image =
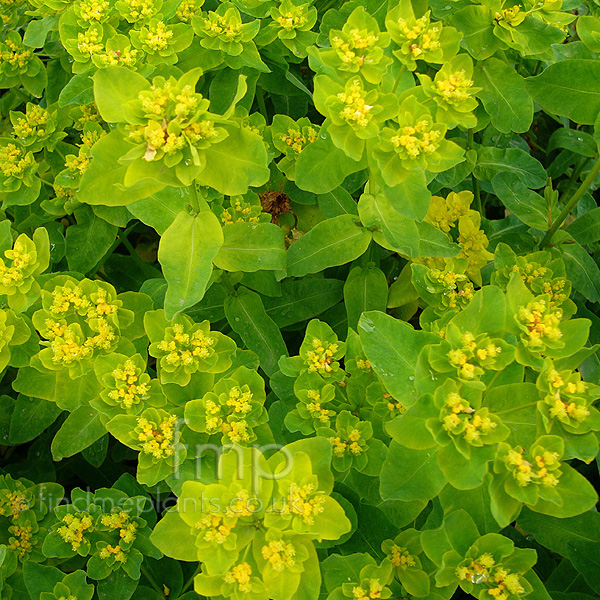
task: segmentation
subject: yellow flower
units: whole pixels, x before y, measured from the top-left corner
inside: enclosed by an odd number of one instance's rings
[[[252,571],[251,567],[246,561],[235,566],[224,575],[224,582],[232,584],[237,584],[240,591],[246,593],[251,591],[251,577]]]
[[[286,568],[295,565],[295,549],[293,544],[280,540],[278,541],[271,541],[266,545],[262,547],[261,551],[263,558],[269,562],[274,571],[281,572]]]

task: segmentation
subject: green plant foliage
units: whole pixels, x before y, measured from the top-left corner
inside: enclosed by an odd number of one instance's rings
[[[0,600],[462,600],[592,600],[600,598],[600,207],[600,4],[595,0],[45,0],[0,0]]]

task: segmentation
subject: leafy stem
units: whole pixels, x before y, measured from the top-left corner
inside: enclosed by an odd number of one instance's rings
[[[562,225],[573,209],[595,180],[600,170],[600,157],[598,157],[587,176],[573,195],[568,201],[563,209],[557,218],[552,224],[540,243],[539,247],[543,248],[549,245],[555,233]]]
[[[482,213],[482,206],[480,189],[479,182],[473,173],[471,173],[472,186],[473,190],[474,198],[475,208],[478,212]],[[472,129],[468,129],[468,136],[467,149],[469,150],[474,149],[474,133]]]
[[[191,206],[194,214],[198,214],[200,211],[200,207],[198,198],[198,194],[195,183],[193,181],[190,187],[191,192],[190,197]]]

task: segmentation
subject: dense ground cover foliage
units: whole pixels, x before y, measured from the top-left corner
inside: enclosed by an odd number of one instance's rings
[[[0,598],[9,600],[140,600],[209,598],[243,600],[371,600],[393,598],[444,600],[472,595],[482,600],[591,600],[600,595],[600,536],[598,454],[600,375],[600,211],[593,197],[600,181],[600,6],[592,0],[232,0],[0,0],[0,201]]]

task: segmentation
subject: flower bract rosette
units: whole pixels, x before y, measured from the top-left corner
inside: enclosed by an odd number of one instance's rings
[[[307,50],[316,40],[317,34],[311,31],[317,20],[317,10],[308,3],[297,4],[290,0],[282,0],[279,6],[273,6],[270,10],[271,22],[256,36],[256,43],[260,46],[265,46],[278,39],[283,46],[297,57],[304,58],[307,54]]]
[[[117,0],[114,4],[114,8],[118,11],[119,15],[129,23],[135,24],[146,21],[158,14],[163,6],[163,0]]]
[[[137,473],[137,478],[139,482],[149,486],[155,485],[169,476],[177,473],[178,467],[183,463],[187,454],[185,445],[181,443],[183,420],[178,414],[163,409],[147,408],[139,416],[127,415],[118,415],[109,421],[106,426],[109,432],[125,445],[135,450],[139,451]]]
[[[374,149],[374,155],[385,183],[390,186],[395,186],[406,180],[415,169],[436,173],[444,171],[464,161],[464,150],[455,143],[445,139],[446,125],[435,122],[429,109],[417,101],[411,94],[400,105],[397,120],[399,127],[384,127],[379,134],[379,142]]]
[[[13,195],[7,197],[14,197],[14,193],[20,190],[23,185],[26,188],[32,188],[37,182],[36,173],[39,166],[34,157],[33,152],[19,141],[11,138],[2,138],[0,141],[0,193],[6,201],[7,194],[13,193]]]
[[[215,385],[212,391],[207,393],[203,398],[186,403],[185,410],[185,417],[187,425],[194,431],[206,433],[210,436],[218,436],[222,444],[249,444],[258,438],[254,429],[268,420],[267,412],[264,407],[266,396],[264,386],[264,381],[257,372],[242,366],[237,369],[226,378],[220,379]]]
[[[538,409],[542,417],[546,432],[551,433],[554,427],[561,429],[571,434],[585,434],[591,431],[600,431],[600,413],[593,404],[600,395],[600,386],[587,382],[582,381],[581,374],[571,369],[557,370],[552,360],[547,360],[537,380],[536,385],[540,393],[541,399],[538,403]]]
[[[513,515],[517,513],[522,503],[532,510],[544,514],[565,517],[577,515],[590,509],[597,502],[598,497],[592,485],[572,467],[562,460],[564,453],[564,439],[554,435],[543,435],[537,439],[527,452],[521,446],[513,447],[506,443],[499,444],[494,464],[494,478],[490,486],[492,512],[500,524],[505,520],[503,516],[513,509]]]
[[[169,322],[165,318],[163,309],[147,313],[144,317],[144,326],[151,342],[149,353],[156,358],[159,365],[159,378],[162,383],[174,383],[181,386],[187,385],[195,372],[219,373],[227,370],[230,366],[236,347],[232,339],[216,331],[211,331],[209,322],[194,323],[190,317],[180,314]]]
[[[92,600],[94,593],[94,584],[88,584],[85,571],[79,570],[66,575],[57,583],[53,587],[51,586],[52,591],[43,591],[40,595],[40,600],[57,600],[75,598],[78,600]]]
[[[327,597],[328,600],[342,600],[346,599],[367,600],[378,598],[384,600],[392,596],[392,590],[387,586],[392,582],[393,576],[393,564],[385,558],[380,565],[372,564],[366,557],[364,561],[357,560],[357,572],[353,573],[353,577],[346,577],[341,580],[339,586],[333,589]],[[350,555],[359,558],[368,556],[366,555]],[[358,572],[358,566],[363,563],[364,565]],[[337,580],[332,578],[331,585]]]
[[[377,21],[362,7],[357,7],[349,16],[341,30],[332,28],[329,32],[329,40],[330,48],[324,48],[310,55],[315,57],[324,64],[336,70],[339,76],[346,78],[350,77],[354,74],[360,74],[368,83],[379,84],[388,66],[392,63],[392,59],[385,54],[385,49],[389,46],[391,38],[389,33],[380,31]]]
[[[105,423],[119,414],[137,415],[146,407],[161,407],[167,402],[157,379],[151,379],[146,370],[146,362],[142,356],[137,354],[130,357],[117,353],[112,353],[107,356],[100,356],[95,360],[94,369],[97,378],[103,387],[99,397],[91,401],[91,405],[102,414],[101,418]]]
[[[283,172],[289,180],[295,181],[295,164],[298,157],[307,145],[317,140],[319,133],[319,126],[313,125],[309,119],[305,117],[295,121],[286,115],[275,115],[272,124],[269,128],[269,133],[273,144],[277,150],[285,155],[277,164],[279,170]]]
[[[335,417],[336,411],[332,408],[336,395],[335,386],[325,381],[315,372],[302,371],[294,383],[294,394],[299,401],[295,409],[286,414],[285,425],[292,432],[299,431],[306,435],[316,432],[317,427],[327,427]]]
[[[417,597],[424,597],[429,593],[430,585],[429,576],[423,569],[419,555],[423,552],[420,542],[420,532],[410,527],[397,535],[393,540],[389,539],[384,541],[381,546],[381,550],[394,567],[394,576],[408,593]]]
[[[10,111],[9,115],[15,137],[26,147],[33,152],[37,152],[44,148],[52,151],[58,142],[68,135],[62,130],[70,123],[64,109],[60,109],[55,105],[46,108],[27,102],[25,113],[18,111]]]
[[[360,160],[363,155],[365,147],[365,140],[377,137],[381,125],[387,120],[396,116],[398,109],[397,97],[393,94],[381,93],[370,85],[366,85],[359,76],[354,76],[342,83],[334,80],[326,75],[317,75],[314,80],[315,84],[314,100],[317,110],[327,118],[321,129],[331,136],[335,146],[342,150],[348,156],[354,160]]]
[[[129,35],[133,46],[144,53],[149,64],[175,64],[178,59],[178,54],[191,45],[195,34],[189,25],[182,23],[171,25],[166,24],[161,18],[151,18],[147,24],[141,26],[139,30],[135,29],[131,30]]]
[[[112,66],[134,67],[143,61],[144,55],[143,51],[138,48],[134,48],[129,37],[121,34],[117,34],[107,38],[105,45],[104,50],[95,52],[91,55],[91,60],[96,67],[101,68]]]
[[[87,563],[87,575],[92,579],[103,580],[121,568],[130,579],[138,579],[144,554],[158,559],[161,555],[150,544],[148,538],[151,531],[146,519],[140,516],[148,514],[147,498],[140,496],[130,498],[123,492],[117,489],[102,488],[93,493],[76,488],[71,493],[72,503],[58,506],[53,510],[58,521],[44,540],[43,551],[46,557],[63,559],[77,556],[89,559]]]
[[[473,62],[469,54],[458,54],[445,63],[436,74],[433,80],[427,75],[423,74],[418,75],[425,97],[433,99],[436,105],[435,117],[436,121],[447,125],[449,129],[459,126],[466,128],[476,127],[477,120],[473,112],[478,107],[478,102],[475,96],[481,89],[473,86]]]
[[[535,296],[528,290],[519,273],[513,273],[507,286],[507,302],[513,318],[508,320],[507,327],[519,337],[516,354],[516,361],[540,371],[544,364],[544,358],[558,359],[571,356],[580,350],[587,340],[590,323],[588,319],[567,319],[561,308],[557,308],[553,303],[549,294]]]
[[[429,11],[421,16],[416,17],[411,0],[403,0],[387,13],[385,23],[393,41],[399,48],[392,53],[410,70],[414,71],[417,66],[417,60],[438,64],[444,63],[457,53],[459,49],[460,35],[453,27],[445,26],[440,22],[431,22]]]
[[[373,425],[367,421],[363,421],[346,410],[342,410],[336,417],[334,428],[318,427],[316,434],[323,437],[331,443],[333,451],[332,465],[335,471],[343,473],[352,468],[367,475],[375,476],[379,474],[386,450],[385,444],[373,436]]]
[[[39,57],[35,55],[33,49],[24,45],[21,35],[15,30],[8,29],[0,44],[0,89],[5,89],[23,86],[30,93],[40,98],[47,83],[47,75],[43,63]]]
[[[500,338],[492,338],[484,332],[476,335],[469,331],[461,331],[457,325],[451,321],[446,327],[446,339],[428,349],[427,360],[431,368],[438,373],[457,379],[467,384],[483,390],[485,386],[481,379],[487,371],[500,371],[514,361],[516,348]]]
[[[281,357],[279,365],[283,373],[289,376],[296,377],[304,371],[317,374],[326,379],[340,379],[345,374],[340,369],[339,360],[345,355],[345,343],[338,340],[337,336],[329,325],[316,319],[309,321],[306,331],[305,336],[299,351],[299,356],[293,357]]]
[[[230,2],[223,2],[213,11],[196,16],[192,20],[193,31],[200,40],[200,45],[209,56],[210,62],[217,65],[223,62],[232,69],[238,69],[245,66],[257,69],[261,71],[268,71],[257,50],[254,40],[260,28],[260,20],[255,20],[244,22],[238,8]]]
[[[529,548],[515,548],[513,541],[494,532],[480,537],[471,545],[464,555],[453,549],[444,553],[442,567],[436,574],[436,582],[440,586],[458,583],[462,590],[478,598],[492,598],[497,597],[515,600],[526,596],[533,591],[532,585],[524,575],[532,568],[537,558],[536,552]],[[467,528],[460,540],[466,542],[465,535],[471,528]]]

